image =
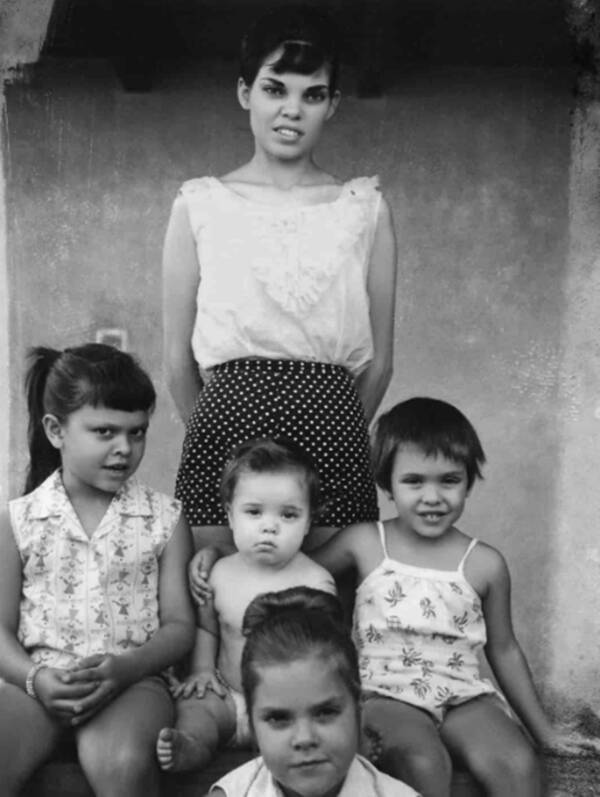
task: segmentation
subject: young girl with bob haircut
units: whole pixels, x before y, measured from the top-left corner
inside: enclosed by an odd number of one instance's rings
[[[216,783],[208,793],[214,797],[384,797],[416,797],[416,793],[406,785],[377,771],[368,761],[357,754],[360,732],[360,686],[356,650],[344,627],[340,604],[333,595],[303,587],[258,596],[248,607],[244,619],[244,632],[247,638],[242,657],[242,684],[252,731],[261,756],[230,773]]]
[[[175,488],[199,546],[217,542],[233,542],[219,497],[219,479],[231,448],[247,439],[284,436],[296,441],[316,459],[327,509],[320,521],[320,539],[349,523],[378,517],[377,495],[370,465],[367,429],[391,377],[396,268],[394,235],[388,206],[382,198],[376,177],[360,177],[343,182],[316,164],[313,154],[326,124],[338,108],[338,45],[331,19],[318,9],[285,3],[256,21],[243,39],[237,95],[242,108],[248,112],[254,150],[251,160],[222,177],[206,176],[184,182],[174,203],[164,245],[164,316],[166,365],[171,393],[187,431]]]
[[[355,565],[359,577],[354,616],[354,636],[360,658],[364,726],[382,739],[381,769],[410,783],[426,797],[450,796],[451,758],[467,769],[490,797],[538,797],[542,793],[537,758],[531,743],[510,714],[506,701],[489,681],[481,677],[478,655],[483,651],[508,702],[539,747],[553,752],[581,752],[583,740],[553,726],[541,707],[525,657],[515,637],[511,619],[509,570],[498,550],[461,532],[455,525],[486,458],[476,432],[464,415],[449,403],[429,398],[413,398],[396,405],[378,419],[373,445],[377,483],[395,503],[397,516],[382,523],[361,523],[345,529],[311,555],[334,574]]]
[[[186,568],[191,549],[191,537],[178,502],[141,484],[133,477],[144,453],[146,432],[156,395],[149,377],[130,355],[101,344],[89,344],[62,351],[39,347],[32,350],[26,384],[29,415],[30,466],[25,496],[11,501],[0,522],[0,677],[0,766],[3,796],[15,797],[31,773],[50,756],[64,733],[73,733],[80,763],[95,794],[102,797],[159,795],[159,771],[153,750],[158,729],[173,720],[174,706],[161,672],[184,656],[193,645],[193,615],[187,589]]]

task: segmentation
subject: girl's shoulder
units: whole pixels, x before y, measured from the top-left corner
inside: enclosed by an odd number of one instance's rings
[[[134,476],[127,480],[116,497],[119,503],[121,512],[127,514],[138,515],[154,514],[152,515],[173,514],[180,515],[183,506],[178,499],[155,489],[140,481]]]
[[[471,541],[468,546],[472,546],[464,563],[464,574],[468,581],[479,595],[485,595],[491,586],[508,579],[509,575],[506,560],[499,550],[487,543],[477,539],[474,545]]]

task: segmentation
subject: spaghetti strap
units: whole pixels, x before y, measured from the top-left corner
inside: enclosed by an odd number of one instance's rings
[[[384,525],[382,521],[377,521],[377,526],[379,534],[381,544],[384,556],[387,559],[389,559],[386,543],[385,532]]]
[[[478,542],[478,538],[473,538],[469,544],[457,568],[460,573],[463,574],[464,566],[467,559],[469,555]]]

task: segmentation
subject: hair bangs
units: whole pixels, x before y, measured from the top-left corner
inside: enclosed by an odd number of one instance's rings
[[[276,74],[282,74],[287,72],[305,75],[310,75],[316,72],[323,67],[332,68],[325,53],[318,47],[309,42],[299,41],[287,41],[282,44],[282,51],[278,59],[269,65]]]
[[[131,369],[128,363],[117,358],[95,361],[84,379],[80,383],[80,405],[88,404],[95,406],[103,405],[108,408],[128,412],[141,411],[153,411],[156,399],[156,393],[150,380],[142,369]]]

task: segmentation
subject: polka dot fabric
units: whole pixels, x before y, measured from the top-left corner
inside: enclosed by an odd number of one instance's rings
[[[175,493],[182,502],[188,522],[193,526],[227,525],[226,515],[221,505],[219,487],[222,470],[233,448],[246,440],[261,437],[285,436],[300,444],[313,456],[319,470],[325,507],[319,519],[320,526],[342,527],[354,522],[378,519],[377,496],[370,462],[368,432],[363,410],[351,376],[345,367],[310,361],[256,359],[238,359],[211,368],[211,377],[200,393],[187,427]]]

